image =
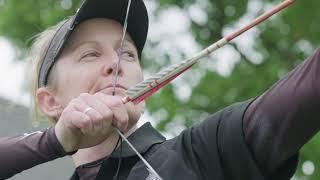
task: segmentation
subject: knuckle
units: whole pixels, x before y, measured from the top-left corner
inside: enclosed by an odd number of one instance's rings
[[[95,121],[93,122],[98,122],[98,123],[102,121],[104,118],[101,114],[97,113],[95,119],[94,118]]]
[[[94,94],[97,96],[100,97],[107,96],[105,94],[101,92],[98,92]]]
[[[119,122],[119,128],[121,128],[123,130],[127,128],[127,122],[125,121],[123,122]]]
[[[124,122],[124,123],[128,121],[129,119],[129,117],[127,113],[123,113],[122,116],[122,122]]]
[[[114,97],[113,98],[111,102],[110,100],[110,104],[114,107],[121,107],[123,104],[120,98]]]
[[[76,104],[77,104],[77,100],[76,99],[72,99],[72,100],[67,104],[72,106]]]
[[[90,118],[86,117],[83,117],[83,120],[79,122],[83,128],[89,127],[90,125]]]
[[[102,116],[106,119],[113,118],[111,117],[115,114],[107,107],[102,113],[103,113]]]
[[[72,99],[69,103],[71,105],[76,105],[81,103],[81,100],[77,98]]]
[[[95,111],[92,111],[92,112],[91,116],[90,114],[92,122],[94,123],[98,123],[102,121],[103,117],[101,114]]]
[[[117,122],[118,122],[120,126],[122,126],[126,125],[129,119],[128,116],[124,116],[126,115],[122,116],[123,117],[119,118]]]
[[[90,96],[90,94],[86,93],[82,93],[78,96],[81,98],[86,98]]]

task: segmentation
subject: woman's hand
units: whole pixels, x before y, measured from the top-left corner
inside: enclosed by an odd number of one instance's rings
[[[61,144],[66,152],[70,152],[78,149],[91,147],[96,145],[100,143],[110,136],[110,135],[114,130],[113,126],[122,130],[126,130],[128,123],[129,118],[127,109],[119,96],[113,96],[100,93],[93,94],[83,93],[78,97],[70,101],[63,111],[55,127],[55,132],[58,139]]]

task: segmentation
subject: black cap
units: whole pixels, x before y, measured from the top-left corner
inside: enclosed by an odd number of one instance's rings
[[[50,43],[40,68],[38,82],[38,87],[42,87],[47,85],[47,79],[50,71],[55,62],[62,51],[66,41],[67,41],[76,26],[82,22],[89,19],[96,18],[105,18],[115,20],[123,25],[125,18],[128,4],[128,0],[85,0],[77,11],[75,15],[71,16],[57,31]],[[143,0],[132,0],[128,17],[128,22],[127,31],[130,35],[137,48],[140,57],[147,37],[148,29],[148,16],[146,8]]]

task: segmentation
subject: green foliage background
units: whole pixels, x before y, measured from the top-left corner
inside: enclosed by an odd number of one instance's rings
[[[214,112],[234,102],[254,97],[262,93],[282,76],[311,54],[320,45],[320,15],[319,11],[320,1],[316,0],[303,1],[299,0],[291,7],[258,27],[255,43],[253,48],[263,59],[258,64],[252,56],[248,56],[238,43],[234,43],[232,47],[237,50],[242,59],[234,65],[232,72],[229,76],[222,76],[218,73],[200,65],[195,67],[188,73],[201,74],[200,79],[194,86],[189,86],[192,92],[189,98],[185,99],[178,98],[176,89],[174,85],[170,85],[149,99],[148,104],[148,111],[151,115],[156,117],[157,128],[162,131],[166,131],[176,118],[187,128],[209,113]],[[23,52],[30,46],[32,37],[43,30],[75,12],[79,0],[0,0],[0,35],[8,39]],[[190,30],[199,46],[204,47],[221,38],[224,29],[233,25],[248,12],[248,4],[253,2],[262,3],[262,8],[257,6],[257,12],[263,12],[268,5],[277,3],[281,1],[267,0],[236,0],[160,0],[154,13],[155,17],[165,10],[171,7],[176,7],[188,14],[188,8],[193,5],[202,4],[202,8],[208,18],[207,22],[203,24],[191,20]],[[301,160],[295,178],[300,179],[316,180],[320,178],[320,157],[318,153],[320,149],[320,136],[315,136],[301,151]],[[157,54],[152,57],[144,55],[143,60],[146,71],[156,72],[164,63],[172,62],[167,54]],[[315,168],[313,175],[305,175],[301,170],[301,164],[307,160],[313,161]],[[191,75],[177,79],[177,81],[186,82],[194,81]],[[148,43],[146,49],[152,49],[163,41]],[[152,59],[162,57],[160,64]],[[182,52],[176,51],[183,57],[188,56]],[[61,3],[66,3],[67,8],[62,8]],[[233,13],[225,13],[231,9]]]

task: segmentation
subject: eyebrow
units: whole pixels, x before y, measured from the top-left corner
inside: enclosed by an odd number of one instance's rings
[[[123,46],[125,46],[129,44],[130,45],[131,45],[136,48],[135,44],[131,39],[125,38],[123,44]],[[121,48],[120,47],[121,43],[121,38],[117,43],[117,47]]]
[[[67,52],[72,52],[78,49],[83,46],[88,44],[92,44],[97,45],[97,42],[95,41],[83,41],[75,45],[73,44],[75,43],[69,44],[68,44],[66,48]]]
[[[67,51],[71,51],[71,52],[76,50],[82,46],[86,45],[87,44],[93,44],[97,45],[98,43],[95,41],[84,41],[80,42],[81,43],[75,45],[74,47],[73,44],[69,44],[69,47],[68,45],[66,49]],[[136,49],[135,43],[130,39],[126,38],[125,37],[123,44],[124,48],[125,47],[129,45],[132,46]],[[116,45],[119,49],[120,47],[121,40],[119,40]]]

